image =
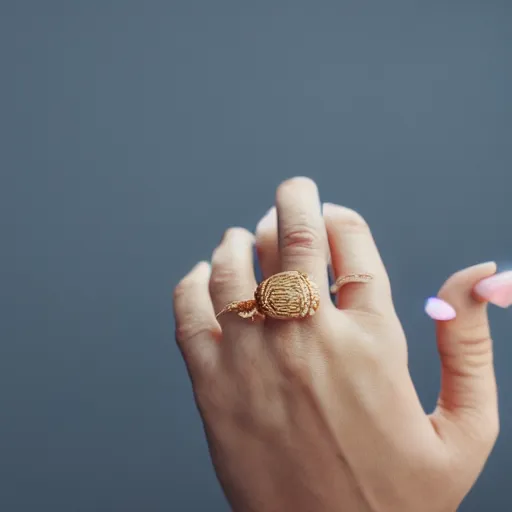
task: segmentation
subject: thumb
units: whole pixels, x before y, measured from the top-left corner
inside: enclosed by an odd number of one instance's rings
[[[480,281],[496,273],[496,263],[490,262],[467,268],[452,275],[441,288],[438,297],[452,305],[456,312],[456,318],[450,321],[437,323],[437,340],[442,369],[441,374],[441,389],[436,410],[433,414],[434,418],[439,420],[437,427],[449,426],[451,431],[455,426],[473,435],[488,437],[496,437],[499,424],[496,383],[494,371],[492,342],[487,313],[487,299],[478,294],[475,289]]]

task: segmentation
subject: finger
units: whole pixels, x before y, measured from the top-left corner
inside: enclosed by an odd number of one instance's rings
[[[254,271],[252,247],[254,243],[254,235],[244,228],[230,228],[225,233],[221,243],[215,250],[212,257],[212,269],[209,287],[215,312],[219,313],[226,305],[234,301],[245,301],[254,299],[254,292],[257,286]],[[234,324],[239,325],[242,320],[234,311],[222,315],[218,318],[223,330]]]
[[[209,295],[208,284],[210,272],[210,265],[206,262],[200,262],[187,274],[175,288],[173,304],[176,330],[176,340],[192,378],[196,377],[201,373],[216,368],[219,348],[217,342],[221,334],[219,325],[215,317],[214,309]]]
[[[332,268],[335,280],[345,275],[358,274],[369,274],[373,276],[372,280],[366,283],[356,283],[348,284],[339,289],[336,299],[337,306],[341,309],[352,309],[378,311],[389,311],[392,307],[391,289],[388,275],[367,223],[360,214],[350,209],[330,203],[323,203],[323,214],[327,231],[331,255]]]
[[[506,308],[512,305],[512,271],[506,271],[493,276],[478,283],[475,288],[475,293],[481,300],[490,302],[502,308]]]
[[[256,229],[256,248],[263,279],[265,279],[279,272],[280,267],[278,245],[277,222],[277,217],[276,208],[272,207],[258,223]]]
[[[475,286],[483,279],[496,273],[496,263],[490,262],[464,269],[451,276],[443,286],[438,294],[439,298],[451,304],[457,313],[455,319],[444,322],[440,320],[437,324],[437,333],[438,347],[442,368],[442,376],[441,389],[437,409],[433,415],[434,419],[441,417],[446,425],[454,424],[468,431],[477,432],[493,442],[498,428],[498,411],[496,381],[494,372],[492,343],[487,312],[487,303],[475,294]]]
[[[299,177],[286,181],[279,186],[276,193],[276,206],[278,221],[278,241],[281,271],[297,270],[307,273],[319,287],[321,295],[325,298],[329,296],[328,287],[327,265],[328,259],[328,247],[326,231],[321,211],[321,205],[316,184],[308,178]]]

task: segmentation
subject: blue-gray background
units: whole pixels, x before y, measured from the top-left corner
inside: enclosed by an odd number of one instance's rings
[[[0,509],[5,512],[224,511],[228,508],[214,477],[186,372],[174,343],[171,303],[173,285],[199,259],[208,258],[226,226],[237,224],[252,229],[273,200],[276,184],[289,176],[306,175],[316,179],[324,199],[359,209],[371,224],[394,283],[396,304],[410,341],[411,370],[425,408],[433,408],[438,388],[439,370],[432,322],[422,313],[423,302],[449,274],[463,266],[494,258],[506,265],[512,257],[510,189],[512,185],[512,8],[509,1],[334,1],[316,2],[172,0],[162,1],[2,1],[0,5],[0,190],[1,225],[0,336]],[[461,511],[511,510],[511,313],[493,307],[492,314],[502,417],[502,434],[483,474]]]

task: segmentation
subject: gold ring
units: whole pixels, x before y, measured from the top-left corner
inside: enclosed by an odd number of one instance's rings
[[[236,312],[240,317],[253,319],[267,317],[275,319],[291,319],[304,318],[314,315],[320,304],[319,288],[305,273],[298,271],[285,271],[271,276],[259,284],[254,293],[254,299],[232,302],[227,305],[218,313],[217,317],[226,312]]]
[[[267,317],[275,319],[295,319],[313,316],[320,306],[320,296],[318,287],[304,272],[296,271],[287,271],[275,274],[260,283],[255,290],[253,299],[232,302],[226,305],[216,316],[229,312],[234,312],[243,318],[249,318],[253,320]],[[338,292],[341,287],[349,283],[367,283],[373,279],[373,274],[349,274],[338,278],[329,291],[334,294]]]
[[[336,294],[340,289],[343,286],[349,283],[355,283],[353,282],[362,283],[368,283],[375,277],[371,274],[367,273],[358,273],[356,274],[350,274],[339,277],[331,287],[330,290],[332,294]]]

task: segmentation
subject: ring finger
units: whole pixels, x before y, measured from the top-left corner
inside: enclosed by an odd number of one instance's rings
[[[256,247],[259,265],[261,270],[263,279],[266,279],[280,271],[277,229],[277,216],[275,207],[272,207],[257,224],[256,231]]]
[[[323,211],[330,247],[334,279],[349,275],[371,275],[372,279],[365,283],[355,283],[345,286],[338,291],[336,299],[337,307],[341,309],[356,309],[366,311],[378,311],[387,310],[392,307],[391,290],[389,278],[371,233],[364,219],[356,212],[344,207],[324,202]]]

